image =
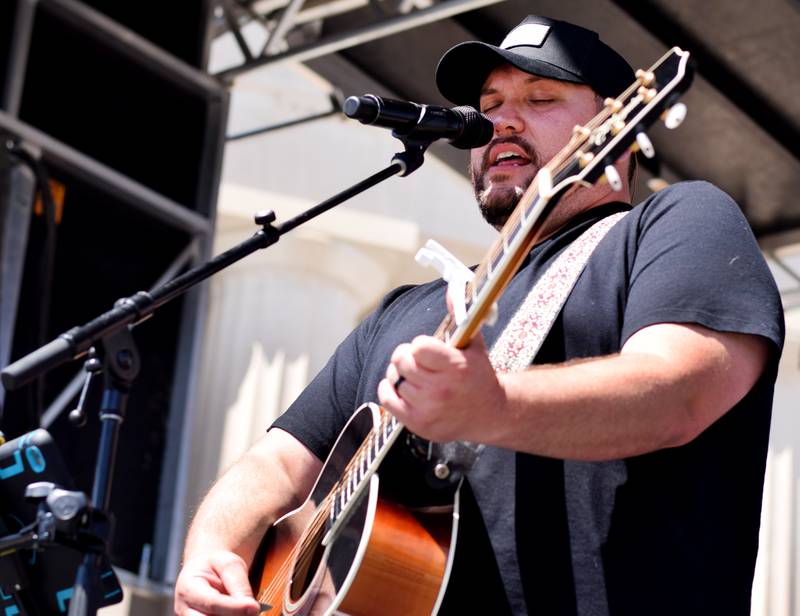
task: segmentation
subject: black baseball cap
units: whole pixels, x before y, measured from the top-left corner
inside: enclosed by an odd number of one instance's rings
[[[542,77],[591,86],[596,93],[604,97],[620,95],[634,80],[633,69],[622,56],[600,40],[599,35],[591,30],[562,21],[536,16],[528,16],[508,34],[498,47],[478,41],[464,42],[453,47],[444,54],[436,68],[436,83],[441,93],[455,104],[477,106],[481,89],[490,72],[506,62],[525,72]]]

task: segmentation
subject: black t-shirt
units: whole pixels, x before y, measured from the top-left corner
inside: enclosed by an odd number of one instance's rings
[[[678,183],[648,198],[617,223],[597,247],[534,362],[551,363],[616,353],[633,333],[653,323],[694,323],[719,331],[755,334],[770,340],[773,351],[767,370],[746,397],[690,444],[622,460],[603,462],[562,461],[487,446],[463,489],[461,524],[454,567],[442,612],[447,614],[484,613],[557,616],[749,614],[750,590],[755,559],[773,387],[783,336],[782,306],[774,282],[742,212],[728,196],[705,182]],[[444,282],[437,281],[423,285],[399,288],[387,295],[380,307],[349,335],[319,375],[276,422],[323,459],[354,409],[376,397],[375,391],[394,348],[421,333],[431,334],[445,316]],[[596,220],[629,206],[609,203],[582,214],[560,233],[535,246],[499,301],[499,323],[483,330],[491,345],[537,280],[554,258]]]

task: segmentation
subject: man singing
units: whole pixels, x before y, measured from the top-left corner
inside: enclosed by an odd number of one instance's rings
[[[298,506],[306,498],[338,433],[358,404],[375,398],[414,434],[436,442],[466,440],[487,445],[462,487],[461,525],[453,569],[440,613],[581,616],[749,614],[773,388],[783,337],[782,307],[775,285],[743,215],[727,195],[703,181],[675,184],[631,208],[629,177],[633,160],[627,154],[616,162],[623,188],[616,192],[606,183],[569,191],[546,220],[542,234],[499,301],[499,321],[461,351],[430,336],[447,312],[444,281],[397,289],[342,343],[324,369],[273,426],[214,486],[198,511],[187,540],[184,566],[176,585],[177,614],[258,614],[246,574],[259,541],[276,518]],[[474,41],[455,46],[444,55],[436,71],[437,86],[452,103],[477,105],[495,124],[492,142],[471,152],[471,176],[481,211],[489,224],[501,227],[540,168],[567,144],[574,126],[586,124],[602,107],[604,98],[618,95],[635,79],[628,63],[589,30],[546,18],[528,16],[498,47]],[[528,370],[495,373],[487,351],[550,264],[596,221],[627,211],[597,246]]]

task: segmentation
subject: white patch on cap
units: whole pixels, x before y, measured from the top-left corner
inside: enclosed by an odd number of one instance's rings
[[[500,48],[506,49],[520,45],[541,47],[551,27],[544,24],[530,23],[528,24],[522,24],[510,32],[500,45]]]

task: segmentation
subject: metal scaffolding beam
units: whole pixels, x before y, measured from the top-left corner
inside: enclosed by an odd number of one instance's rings
[[[447,0],[429,8],[418,10],[407,14],[391,17],[384,20],[310,43],[301,45],[283,52],[263,55],[251,61],[246,61],[242,64],[219,72],[214,75],[226,81],[258,67],[290,61],[301,62],[316,58],[370,41],[402,32],[448,18],[458,14],[501,2],[504,0]],[[302,11],[295,15],[298,24],[302,19]],[[286,23],[281,28],[288,30]]]

